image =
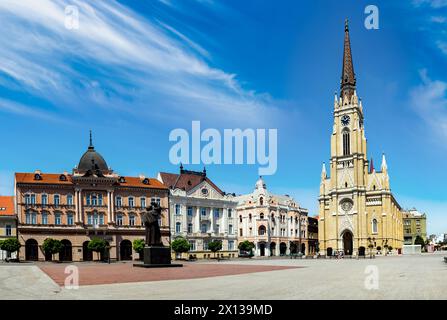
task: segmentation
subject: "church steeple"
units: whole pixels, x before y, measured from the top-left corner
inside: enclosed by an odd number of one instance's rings
[[[341,82],[340,93],[341,98],[344,99],[345,95],[350,99],[354,93],[356,86],[356,81],[352,57],[350,41],[348,20],[346,18],[345,23],[345,32],[344,45],[343,62]]]

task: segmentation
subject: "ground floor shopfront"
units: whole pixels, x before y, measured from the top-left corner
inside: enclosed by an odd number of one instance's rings
[[[272,237],[271,241],[259,241],[255,242],[254,255],[262,257],[265,256],[282,256],[301,253],[304,255],[314,254],[313,250],[310,250],[307,239],[298,240],[294,241],[284,240],[280,238],[273,239]]]
[[[74,228],[70,230],[39,230],[27,228],[28,229],[19,229],[19,240],[22,246],[18,257],[22,260],[31,261],[49,261],[53,260],[62,261],[82,261],[105,260],[137,260],[140,258],[138,253],[133,248],[133,241],[137,239],[144,239],[145,235],[144,229],[138,230],[88,230],[81,228]],[[45,253],[42,247],[43,243],[47,237],[61,241],[63,248],[58,254],[53,255]],[[91,252],[88,248],[88,243],[95,238],[105,239],[108,248],[102,253]],[[169,246],[169,239],[168,230],[162,230],[162,239],[165,246]]]

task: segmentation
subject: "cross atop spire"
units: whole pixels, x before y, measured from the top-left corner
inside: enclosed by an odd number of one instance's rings
[[[343,99],[346,94],[349,100],[354,93],[356,85],[356,81],[353,64],[351,49],[349,31],[349,22],[347,18],[345,21],[345,32],[344,45],[343,62],[341,82],[340,94]]]

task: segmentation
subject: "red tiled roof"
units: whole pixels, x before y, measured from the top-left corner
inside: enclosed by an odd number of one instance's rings
[[[211,185],[216,191],[223,195],[225,193],[213,183],[209,178],[204,175],[197,174],[191,173],[185,173],[177,174],[161,172],[160,175],[164,184],[168,187],[174,189],[178,188],[186,191],[187,192],[191,190],[204,181]]]
[[[13,215],[15,214],[14,205],[14,197],[12,196],[0,196],[0,216]]]
[[[72,185],[72,175],[70,174],[65,175],[67,179],[62,181],[60,178],[62,174],[44,173],[40,173],[41,180],[35,179],[36,173],[15,173],[16,183],[39,184],[53,184]],[[149,188],[166,189],[168,188],[156,179],[152,178],[147,178],[149,182],[148,184],[143,183],[143,180],[138,177],[130,177],[124,176],[124,182],[117,182],[117,185],[125,187],[134,187]]]
[[[17,183],[22,183],[45,184],[63,184],[68,185],[72,184],[72,182],[71,175],[66,175],[67,179],[65,181],[61,180],[60,179],[60,178],[62,174],[44,173],[40,173],[41,180],[39,180],[35,179],[35,177],[36,173],[15,173],[16,184]]]
[[[143,180],[138,177],[124,177],[125,181],[125,182],[121,183],[117,183],[120,185],[118,186],[133,187],[151,188],[164,189],[168,189],[165,185],[158,180],[153,178],[146,178],[149,180],[149,184],[147,184],[143,183]]]

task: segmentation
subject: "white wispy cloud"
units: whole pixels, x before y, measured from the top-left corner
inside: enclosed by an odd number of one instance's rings
[[[413,0],[413,3],[415,6],[428,5],[434,8],[441,8],[447,6],[447,0]]]
[[[412,89],[410,93],[411,103],[412,107],[425,122],[436,132],[441,135],[444,139],[447,138],[447,82],[436,80],[432,80],[428,77],[426,69],[420,71],[421,83],[420,85]]]
[[[14,101],[9,100],[0,98],[0,111],[4,111],[4,112],[16,114],[18,115],[29,116],[45,120],[61,123],[62,121],[67,122],[67,121],[56,115],[52,114],[48,111],[42,110],[39,108],[21,104]]]
[[[443,24],[443,23],[447,22],[447,17],[441,16],[432,16],[431,19],[432,22]]]
[[[0,2],[0,16],[3,30],[8,30],[0,38],[0,82],[11,90],[22,90],[28,94],[47,99],[59,108],[72,108],[81,112],[94,106],[115,108],[144,116],[158,114],[161,108],[166,115],[171,110],[170,116],[199,115],[203,118],[219,116],[219,120],[236,118],[246,121],[268,119],[278,111],[269,94],[261,94],[242,88],[235,74],[210,65],[210,54],[205,48],[157,17],[142,17],[130,9],[114,1],[97,1],[91,2],[54,0],[41,0],[37,3],[31,0],[16,1],[5,0]],[[67,5],[75,5],[79,10],[79,29],[71,30],[65,28],[65,9]],[[164,4],[172,4],[172,1],[163,0]],[[212,0],[204,3],[212,5]]]

